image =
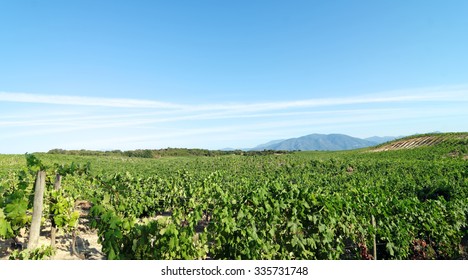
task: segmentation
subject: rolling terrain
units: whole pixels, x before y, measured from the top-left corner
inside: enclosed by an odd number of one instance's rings
[[[264,150],[274,150],[297,151],[328,151],[349,150],[363,148],[373,146],[395,139],[395,137],[373,137],[365,139],[362,139],[342,134],[311,134],[305,136],[283,140],[276,140],[257,146],[251,150],[255,151]]]
[[[440,144],[460,141],[464,141],[468,139],[468,133],[450,133],[448,134],[438,133],[436,134],[429,134],[417,135],[403,138],[380,145],[372,151],[383,151],[405,149],[411,149],[421,147],[430,146],[434,146]]]
[[[61,240],[59,250],[62,255],[72,251],[73,235],[80,243],[94,246],[76,246],[77,253],[81,258],[132,259],[293,259],[298,260],[324,259],[328,260],[347,259],[397,259],[468,259],[468,133],[418,135],[396,140],[376,146],[346,151],[308,151],[288,153],[252,154],[219,154],[215,156],[180,156],[153,158],[143,158],[123,156],[70,155],[66,154],[0,155],[0,257],[5,258],[55,258],[47,248],[32,252],[24,251],[32,210],[33,185],[38,171],[43,170],[47,174],[42,237],[46,244],[50,244],[49,231],[52,219],[61,227],[57,240]],[[64,175],[60,192],[53,191],[56,174]],[[89,205],[85,213],[76,206],[80,204]]]

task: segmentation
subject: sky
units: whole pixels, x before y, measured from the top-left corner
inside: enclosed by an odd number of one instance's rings
[[[53,148],[105,150],[155,149],[173,147],[218,149],[227,148],[249,148],[272,140],[296,137],[314,133],[341,133],[356,137],[397,136],[437,131],[446,132],[468,132],[468,1],[361,1],[310,1],[241,0],[157,1],[112,1],[0,0],[0,153],[45,152]]]

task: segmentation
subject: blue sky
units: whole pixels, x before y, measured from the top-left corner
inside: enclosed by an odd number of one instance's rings
[[[434,131],[468,131],[468,1],[462,1],[120,1],[12,1],[0,0],[0,153],[22,153],[60,148],[69,149],[123,149],[189,147],[217,149],[228,147],[240,148],[251,147],[271,140],[296,137],[313,133],[342,133],[358,137],[413,134]]]

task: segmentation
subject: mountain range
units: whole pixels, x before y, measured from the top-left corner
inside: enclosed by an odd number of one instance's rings
[[[289,151],[298,150],[304,151],[313,150],[346,150],[362,148],[373,146],[399,138],[391,136],[380,137],[376,136],[363,139],[341,134],[310,134],[302,137],[271,141],[267,143],[259,145],[249,150],[253,151],[272,150],[285,150]]]

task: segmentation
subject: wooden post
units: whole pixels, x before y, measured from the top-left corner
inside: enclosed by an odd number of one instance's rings
[[[28,244],[27,249],[35,249],[38,245],[39,238],[40,234],[40,227],[43,208],[43,200],[45,185],[46,174],[45,171],[38,171],[36,178],[35,185],[34,203],[33,208],[33,213],[30,231]]]
[[[56,174],[56,176],[54,184],[54,188],[55,190],[59,190],[61,186],[62,175],[58,174]]]
[[[56,240],[56,232],[57,230],[56,225],[54,221],[54,217],[52,217],[51,224],[51,245],[55,250]],[[60,174],[56,174],[56,176],[54,184],[54,188],[57,192],[60,189],[61,185],[61,181],[62,177]]]
[[[377,260],[377,252],[376,237],[376,233],[374,233],[373,236],[373,248],[374,260]],[[373,215],[371,216],[372,220],[372,225],[375,231],[376,229],[376,224],[374,216]]]

